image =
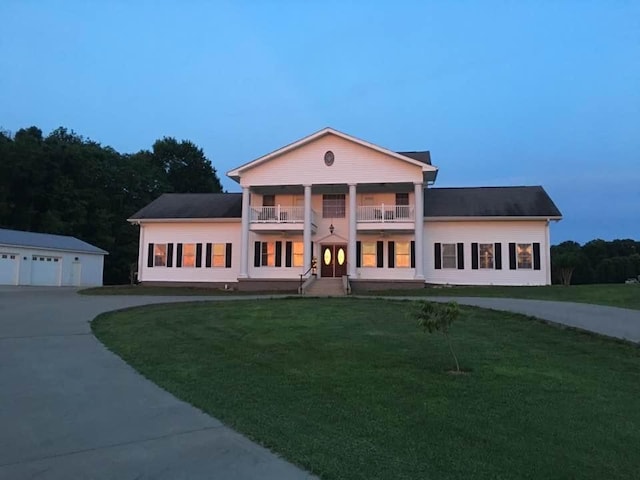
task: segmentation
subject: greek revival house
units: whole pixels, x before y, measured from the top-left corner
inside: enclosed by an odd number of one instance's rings
[[[164,194],[128,219],[140,227],[138,278],[143,284],[209,285],[250,290],[296,289],[302,279],[344,278],[344,284],[356,289],[419,286],[428,284],[483,285],[550,285],[549,222],[561,220],[561,213],[541,186],[461,188],[434,188],[439,169],[432,164],[429,151],[394,152],[328,127],[228,172],[228,176],[240,184],[242,193],[212,194]]]

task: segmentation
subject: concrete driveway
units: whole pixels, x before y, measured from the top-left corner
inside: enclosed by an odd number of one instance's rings
[[[174,397],[144,378],[99,343],[90,332],[89,321],[102,312],[141,304],[198,300],[198,297],[88,297],[77,295],[74,289],[0,287],[0,479],[42,478],[47,479],[295,479],[309,478],[308,474],[226,427],[218,421]]]
[[[597,305],[577,303],[520,299],[463,297],[422,297],[427,300],[444,301],[454,300],[462,304],[497,310],[509,311],[539,318],[550,322],[568,326],[640,344],[640,310],[635,310]]]

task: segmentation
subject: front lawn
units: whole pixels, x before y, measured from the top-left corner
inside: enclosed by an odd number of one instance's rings
[[[598,284],[596,285],[578,285],[566,287],[558,285],[548,286],[516,286],[512,287],[496,286],[427,287],[423,289],[397,290],[370,292],[366,294],[385,296],[451,296],[474,297],[494,297],[532,299],[598,304],[640,310],[640,284]]]
[[[412,302],[348,298],[344,299],[292,299],[149,306],[101,315],[91,324],[95,335],[106,345],[155,383],[306,469],[326,479],[445,479],[636,478],[639,470],[640,420],[640,351],[637,347],[588,334],[554,327],[519,315],[462,307],[462,318],[452,327],[451,336],[462,366],[471,372],[457,377],[446,372],[454,365],[441,334],[425,335],[407,314]]]

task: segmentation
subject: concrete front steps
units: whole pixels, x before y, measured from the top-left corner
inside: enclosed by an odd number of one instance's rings
[[[305,295],[313,296],[326,297],[345,296],[345,292],[343,286],[343,282],[342,278],[318,278],[307,288],[305,290]]]

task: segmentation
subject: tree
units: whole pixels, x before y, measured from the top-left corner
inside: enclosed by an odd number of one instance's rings
[[[558,274],[563,285],[568,286],[571,284],[571,279],[574,271],[585,259],[580,246],[577,242],[569,241],[565,241],[559,245],[551,247],[551,251],[552,269]]]
[[[173,137],[166,137],[153,143],[152,158],[154,163],[165,171],[169,187],[173,192],[186,193],[222,193],[222,186],[215,170],[200,148],[188,140],[183,140],[179,142]]]
[[[449,329],[452,323],[459,317],[460,311],[458,304],[453,301],[443,304],[432,302],[422,301],[417,303],[417,307],[415,311],[415,317],[418,323],[418,326],[422,327],[425,332],[432,333],[436,331],[442,332],[445,337],[451,353],[454,359],[456,367],[456,372],[460,374],[460,369],[458,360],[451,343],[449,335]]]

